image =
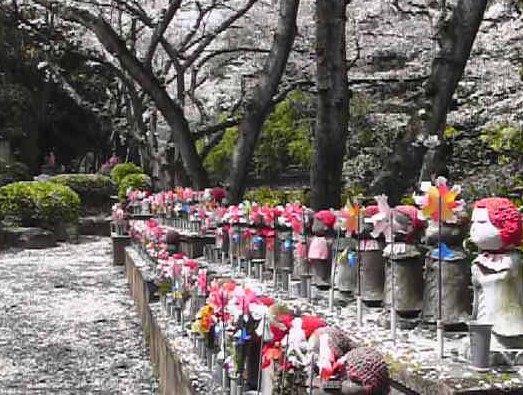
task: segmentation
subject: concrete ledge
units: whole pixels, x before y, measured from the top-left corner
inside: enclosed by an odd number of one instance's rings
[[[445,360],[438,360],[435,354],[435,341],[427,338],[422,341],[404,338],[408,331],[399,331],[396,343],[391,341],[389,331],[372,324],[376,315],[369,309],[366,313],[369,319],[365,328],[359,328],[356,324],[356,309],[353,303],[339,312],[327,313],[326,298],[321,298],[314,311],[324,316],[329,324],[338,326],[345,331],[356,344],[374,347],[385,354],[389,352],[388,361],[391,383],[396,393],[433,395],[468,394],[523,394],[523,377],[519,372],[507,373],[490,372],[482,374],[471,370],[467,363],[457,361],[447,349]],[[127,280],[140,317],[147,342],[150,348],[151,360],[156,366],[160,383],[160,394],[165,395],[183,395],[220,393],[211,388],[210,380],[202,377],[210,373],[200,366],[201,362],[188,356],[194,355],[190,340],[182,335],[180,326],[172,333],[172,325],[162,311],[161,303],[150,303],[151,297],[147,284],[148,266],[138,252],[131,247],[126,247],[125,252],[125,264]],[[310,311],[305,300],[299,298],[288,301],[289,307],[301,306],[303,311]],[[220,264],[209,264],[209,269],[213,269],[220,276]],[[428,357],[418,362],[414,357],[425,353]],[[447,339],[448,348],[456,343]]]
[[[147,284],[146,274],[148,269],[139,255],[132,247],[126,247],[125,252],[125,271],[132,296],[139,314],[147,343],[149,347],[151,360],[155,366],[158,376],[161,395],[194,395],[202,393],[193,388],[193,380],[190,372],[186,372],[184,368],[183,357],[176,349],[172,338],[167,335],[167,331],[169,324],[162,314],[160,303],[150,303],[151,297]],[[185,353],[191,353],[186,348]]]

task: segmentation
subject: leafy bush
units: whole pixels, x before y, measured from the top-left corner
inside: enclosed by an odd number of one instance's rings
[[[141,174],[135,173],[137,174],[130,174],[124,177],[119,184],[118,191],[118,195],[119,199],[123,204],[126,200],[126,196],[129,189],[133,190],[134,189],[139,189],[143,190],[146,189],[150,189],[151,181],[150,177],[145,174]]]
[[[303,204],[309,205],[310,199],[309,191],[305,190],[283,190],[264,188],[260,188],[260,189],[248,191],[245,195],[245,199],[257,202],[260,206],[266,204],[270,206],[283,205],[287,203],[292,203],[298,201]]]
[[[3,186],[13,182],[22,181],[29,181],[33,179],[31,175],[28,167],[24,164],[20,162],[8,163],[4,161],[0,161],[0,186]]]
[[[54,229],[55,225],[61,222],[72,224],[77,223],[80,200],[79,196],[70,188],[66,186],[51,182],[15,182],[0,188],[0,212],[4,218],[16,225],[27,226],[38,226],[50,229]]]
[[[111,207],[111,196],[117,193],[116,186],[109,177],[97,174],[64,174],[53,177],[51,181],[69,187],[78,194],[81,200],[82,211],[87,214],[109,211]]]
[[[119,186],[125,177],[131,174],[143,174],[143,170],[135,164],[130,162],[115,165],[111,172],[111,179]]]
[[[255,173],[265,179],[272,179],[292,165],[306,169],[310,167],[313,149],[313,145],[310,136],[311,110],[309,105],[313,102],[305,94],[296,91],[289,94],[287,98],[276,106],[273,111],[267,118],[260,133],[260,137],[255,149],[252,160],[252,167]],[[231,127],[226,130],[222,139],[209,153],[204,160],[204,164],[207,170],[219,179],[227,178],[230,168],[230,163],[239,132],[239,127]],[[202,141],[197,144],[202,147]]]

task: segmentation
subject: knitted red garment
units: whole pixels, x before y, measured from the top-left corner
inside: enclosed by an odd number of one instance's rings
[[[309,339],[313,332],[317,329],[326,326],[326,323],[321,317],[308,315],[305,315],[301,317],[302,321],[302,328],[305,333],[306,338]]]
[[[348,377],[354,382],[362,385],[367,393],[373,393],[374,391],[381,390],[388,395],[390,391],[389,374],[387,366],[382,355],[374,349],[367,347],[360,347],[350,351],[346,356],[346,364]]]
[[[516,247],[521,245],[522,231],[521,217],[517,208],[508,198],[490,197],[481,200],[475,203],[475,208],[486,208],[488,212],[489,218],[493,225],[500,230],[501,237],[503,244],[503,248],[512,247]]]
[[[334,225],[336,221],[336,216],[329,210],[322,210],[315,213],[314,217],[321,221],[324,225],[330,228],[332,228]]]
[[[377,205],[372,205],[370,206],[369,206],[362,208],[362,212],[365,217],[371,217],[379,213],[379,209]]]

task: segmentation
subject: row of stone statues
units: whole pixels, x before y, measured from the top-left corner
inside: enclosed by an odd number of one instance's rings
[[[279,236],[270,233],[264,235],[265,243],[273,243],[265,257],[269,266],[279,267],[296,277],[311,276],[311,284],[322,291],[332,286],[332,271],[333,253],[339,257],[343,256],[343,250],[350,250],[350,258],[336,267],[336,288],[342,292],[358,294],[368,306],[381,305],[390,310],[393,306],[399,316],[406,319],[416,318],[421,315],[425,323],[440,320],[446,325],[466,323],[470,320],[493,325],[492,348],[523,348],[523,270],[518,249],[521,245],[521,217],[517,208],[509,199],[493,197],[476,201],[470,219],[463,211],[456,214],[451,221],[420,221],[418,208],[411,206],[398,206],[391,209],[378,197],[378,205],[368,207],[362,212],[359,230],[348,237],[340,237],[335,230],[335,218],[326,211],[315,213],[312,231],[308,236],[298,235],[294,248],[288,232],[280,232]],[[464,248],[470,228],[470,239],[477,249],[473,254]],[[239,238],[231,231],[231,245],[239,244]],[[256,241],[258,252],[263,241],[259,238],[251,238],[251,245]],[[471,261],[471,255],[477,256]]]

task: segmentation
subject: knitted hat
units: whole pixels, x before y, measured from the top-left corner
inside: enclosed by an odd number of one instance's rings
[[[314,216],[315,218],[319,220],[326,226],[330,228],[332,228],[334,225],[336,221],[336,217],[332,211],[328,210],[322,210],[317,212]]]
[[[380,390],[387,395],[390,391],[389,376],[388,368],[382,355],[374,349],[367,347],[360,347],[349,351],[345,357],[348,377],[354,382],[362,385],[367,393],[373,393]]]

